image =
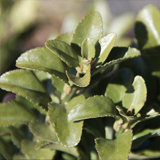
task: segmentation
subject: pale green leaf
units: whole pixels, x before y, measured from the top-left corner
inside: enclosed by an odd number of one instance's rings
[[[125,92],[127,89],[132,83],[134,76],[131,70],[127,69],[128,68],[124,68],[120,70],[112,79],[109,83],[106,89],[105,96],[109,97],[110,98],[111,98],[114,103],[117,103],[121,101],[123,97]]]
[[[116,111],[115,106],[111,99],[107,98],[109,97],[99,96],[93,96],[95,97],[91,97],[79,103],[74,107],[73,108],[69,113],[68,118],[69,121],[76,121],[86,119],[92,118],[103,117],[107,116],[116,117]]]
[[[56,55],[69,66],[73,67],[77,67],[79,64],[78,55],[74,49],[68,44],[62,41],[56,40],[50,40],[45,43],[45,44],[48,49]]]
[[[109,140],[102,138],[98,138],[94,141],[96,141],[96,148],[98,152],[99,156],[101,160],[127,160],[128,158],[128,156],[130,151],[132,140],[132,131],[130,130],[120,135],[117,139],[113,140]]]
[[[39,121],[32,121],[29,125],[29,127],[31,131],[35,136],[39,137],[44,140],[56,143],[58,143],[57,137],[55,133],[54,128],[50,125],[48,125]]]
[[[85,75],[82,76],[84,77],[80,77],[74,76],[75,75],[68,73],[70,72],[66,72],[68,79],[75,85],[81,87],[85,87],[89,85],[91,78],[91,66],[89,65],[88,69],[85,74]]]
[[[66,32],[68,33],[64,33],[60,35],[55,39],[58,40],[59,40],[64,42],[68,44],[70,44],[72,35],[72,33],[70,33]]]
[[[55,151],[48,149],[42,148],[37,150],[36,151],[34,147],[36,143],[29,140],[23,140],[22,143],[22,150],[25,155],[30,159],[52,159],[55,153]]]
[[[0,105],[0,126],[7,126],[17,124],[26,124],[30,122],[30,121],[35,119],[36,117],[35,115],[22,104],[18,102],[14,101],[8,101],[10,102],[2,103]]]
[[[66,106],[54,103],[49,104],[49,113],[50,121],[52,124],[54,128],[58,138],[60,142],[60,143],[66,147],[72,147],[78,144],[80,140],[82,132],[82,130],[83,122],[73,123],[75,122],[68,121],[68,109],[71,110],[73,106],[77,104],[83,100],[85,98],[79,97],[81,98],[77,97],[76,96],[76,100],[74,99]]]
[[[14,160],[28,160],[28,159],[25,155],[21,154],[14,154],[13,159]]]
[[[135,31],[136,37],[138,40],[138,41],[140,48],[144,49],[148,49],[152,47],[159,46],[160,44],[160,20],[159,22],[160,17],[160,13],[158,9],[154,6],[152,5],[148,5],[144,7],[139,13],[136,20]]]
[[[144,81],[142,77],[140,76],[136,76],[134,79],[133,83],[132,84],[127,90],[124,96],[122,101],[123,107],[124,107],[129,110],[127,111],[130,112],[134,113],[135,116],[141,109],[144,105],[147,97],[146,98],[147,93],[147,89]]]
[[[22,54],[21,55],[17,60],[16,62],[16,66],[20,68],[24,68],[33,70],[37,70],[47,72],[60,78],[66,81],[67,81],[67,77],[65,76],[65,72],[67,69],[67,67],[64,62],[62,62],[60,58],[59,58],[52,52],[48,49],[44,47],[37,47],[39,48],[32,49]]]
[[[26,70],[13,70],[15,71],[11,71],[4,74],[0,77],[0,86],[3,90],[4,89],[8,91],[11,91],[15,93],[24,97],[30,101],[36,104],[36,105],[44,107],[46,110],[48,102],[52,101],[51,100],[44,87],[43,86],[32,71]]]
[[[88,38],[87,38],[82,42],[81,53],[82,57],[88,60],[93,60],[91,59],[95,57],[95,47],[91,40]]]
[[[92,12],[90,13],[83,18],[82,21],[80,21],[73,34],[72,38],[71,43],[77,44],[78,46],[82,46],[81,45],[85,38],[90,38],[90,39],[93,43],[94,44],[101,38],[103,29],[102,19],[100,14],[98,13],[100,12]]]
[[[104,63],[108,56],[111,50],[114,45],[116,38],[116,34],[115,33],[111,33],[106,36],[100,39],[99,41],[101,48],[100,54],[99,58],[98,63]]]

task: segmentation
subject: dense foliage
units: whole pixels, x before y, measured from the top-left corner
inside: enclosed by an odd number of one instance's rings
[[[53,160],[66,159],[93,160],[100,159],[104,160],[115,159],[119,160],[155,158],[160,157],[160,93],[160,20],[160,13],[156,7],[149,5],[140,11],[136,18],[135,27],[135,34],[136,38],[129,47],[119,47],[115,45],[117,34],[111,33],[105,36],[103,34],[103,27],[101,15],[97,11],[91,12],[82,19],[73,32],[60,35],[56,39],[47,41],[44,47],[39,47],[28,51],[20,55],[16,62],[18,69],[4,73],[0,78],[0,87],[5,90],[10,91],[16,94],[15,100],[10,101],[0,104],[0,153],[7,159],[55,159]]]

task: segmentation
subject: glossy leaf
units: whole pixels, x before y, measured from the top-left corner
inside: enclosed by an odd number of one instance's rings
[[[94,96],[96,97],[91,97],[79,103],[74,107],[73,108],[69,113],[68,118],[69,121],[77,121],[92,118],[103,117],[107,116],[116,117],[116,111],[114,103],[108,97],[100,96]]]
[[[37,144],[29,140],[23,140],[22,143],[22,150],[25,155],[30,159],[52,159],[55,153],[55,151],[48,149],[43,148],[41,149],[35,150],[34,147],[35,144]]]
[[[67,70],[67,66],[62,62],[60,58],[59,58],[52,52],[48,49],[44,47],[37,47],[39,48],[32,49],[24,53],[18,58],[16,62],[16,66],[20,68],[24,68],[33,70],[37,70],[46,72],[56,76],[66,81],[67,81],[67,79],[65,75],[65,71]]]
[[[53,127],[54,128],[58,138],[61,144],[65,146],[66,147],[72,147],[78,144],[80,140],[82,132],[82,130],[83,122],[73,123],[75,122],[69,121],[68,120],[68,109],[71,110],[73,106],[77,104],[83,100],[85,99],[81,97],[76,97],[76,98],[71,100],[67,106],[66,108],[66,106],[54,103],[49,104],[49,112],[50,122],[52,123]],[[76,99],[76,101],[74,100]]]
[[[86,38],[82,43],[81,53],[82,57],[88,60],[93,60],[91,59],[95,57],[95,47],[91,40],[88,38]]]
[[[89,65],[88,69],[83,77],[77,77],[72,74],[71,74],[68,72],[66,72],[68,79],[75,85],[81,87],[85,87],[89,85],[91,78],[91,66]]]
[[[58,143],[57,137],[55,133],[54,128],[52,126],[46,125],[46,124],[39,121],[32,121],[29,125],[29,127],[31,131],[35,136],[39,137],[44,140],[56,143]]]
[[[56,55],[69,66],[73,67],[77,67],[79,64],[78,56],[75,50],[68,44],[62,41],[56,40],[50,40],[45,43],[45,44],[48,49]]]
[[[0,126],[7,126],[17,124],[26,124],[30,122],[30,121],[35,119],[37,117],[34,114],[23,105],[22,104],[15,101],[11,101],[9,102],[8,102],[0,104]]]
[[[32,102],[39,106],[41,106],[45,108],[47,108],[47,103],[51,101],[51,100],[48,94],[47,94],[45,89],[42,85],[38,80],[37,78],[32,71],[24,70],[13,70],[15,71],[11,71],[4,74],[0,77],[0,86],[3,90],[4,89],[8,91],[11,91],[26,98],[27,99]]]
[[[132,112],[136,115],[141,109],[144,105],[146,100],[147,91],[145,83],[142,77],[140,76],[136,76],[134,79],[133,83],[127,90],[122,101],[123,107],[124,107],[129,110],[128,111]]]
[[[137,40],[138,39],[139,44],[142,49],[145,49],[153,47],[158,46],[160,45],[160,20],[159,22],[160,17],[160,13],[158,9],[155,6],[151,5],[147,5],[149,6],[145,6],[139,13],[136,20],[135,31]]]
[[[101,48],[101,50],[99,58],[98,63],[104,63],[108,56],[111,50],[114,45],[116,38],[116,34],[115,33],[111,33],[106,36],[100,39],[99,41]]]
[[[90,38],[90,39],[93,43],[94,44],[99,40],[102,35],[103,26],[102,21],[101,14],[100,16],[99,12],[92,12],[90,13],[83,18],[82,21],[80,21],[73,34],[72,38],[71,43],[74,43],[78,45],[78,46],[82,46],[81,45],[85,38]]]
[[[134,76],[132,71],[126,68],[125,68],[123,69],[122,69],[116,74],[108,85],[106,89],[105,96],[109,97],[110,98],[111,98],[114,103],[117,103],[121,101],[123,97],[125,92],[127,89],[132,83]]]
[[[130,151],[132,139],[132,131],[130,130],[120,135],[117,139],[113,140],[109,140],[102,138],[98,138],[94,141],[96,141],[96,148],[98,152],[99,156],[101,160],[111,160],[115,159],[120,160],[120,159],[127,160],[128,158],[129,153]]]

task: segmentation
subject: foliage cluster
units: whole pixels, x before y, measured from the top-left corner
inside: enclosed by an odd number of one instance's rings
[[[129,47],[119,47],[115,45],[116,37],[116,33],[110,33],[105,36],[103,34],[103,25],[101,15],[95,11],[88,14],[79,22],[75,30],[71,33],[66,33],[59,36],[55,40],[50,40],[45,43],[45,47],[39,47],[28,51],[22,54],[16,61],[16,66],[21,69],[18,69],[4,73],[0,78],[0,87],[5,90],[10,91],[16,94],[16,99],[0,104],[0,153],[7,159],[66,159],[93,160],[100,159],[104,160],[109,159],[149,159],[160,157],[160,100],[160,20],[160,14],[156,6],[148,5],[139,12],[136,19],[135,28],[135,34],[136,38]]]

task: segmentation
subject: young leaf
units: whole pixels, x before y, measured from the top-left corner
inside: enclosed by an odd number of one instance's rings
[[[22,143],[22,150],[25,155],[30,159],[52,159],[55,153],[55,151],[48,149],[43,148],[41,149],[35,150],[34,146],[35,146],[36,143],[29,140],[23,140]]]
[[[47,94],[45,89],[42,85],[38,80],[37,78],[32,71],[26,70],[13,70],[15,71],[11,71],[4,74],[0,77],[0,86],[3,90],[4,89],[8,91],[11,91],[20,95],[24,97],[30,101],[36,104],[36,105],[44,107],[46,110],[48,102],[52,101],[51,100],[48,94]]]
[[[0,104],[0,126],[7,126],[17,124],[26,124],[30,122],[30,121],[35,119],[36,118],[35,115],[22,104],[15,101],[12,101],[8,102]]]
[[[65,146],[65,147],[69,147],[69,148],[74,146],[78,144],[79,143],[82,132],[82,130],[83,122],[73,123],[75,122],[69,122],[68,119],[68,110],[71,110],[73,106],[77,104],[83,100],[84,100],[84,97],[80,97],[82,96],[78,97],[77,97],[70,102],[69,103],[66,108],[64,105],[62,105],[54,103],[49,104],[49,112],[50,122],[52,123],[53,127],[54,128],[58,138],[61,144]]]
[[[153,47],[158,46],[160,45],[160,20],[159,22],[160,17],[160,13],[158,9],[155,6],[151,5],[147,5],[149,6],[145,6],[139,13],[136,20],[135,31],[136,37],[138,40],[138,41],[140,48],[145,49]]]
[[[67,82],[67,77],[65,75],[65,71],[67,70],[67,66],[62,62],[60,58],[59,58],[52,52],[48,49],[44,47],[37,47],[39,48],[32,49],[24,53],[17,59],[16,64],[17,67],[29,69],[33,70],[37,70],[47,72],[60,78]]]
[[[142,77],[140,76],[136,76],[134,79],[133,83],[127,90],[124,96],[122,101],[123,107],[124,107],[129,110],[128,111],[132,112],[132,110],[135,116],[141,109],[144,105],[147,97],[146,98],[147,92],[147,91],[145,83]]]
[[[29,127],[31,131],[35,136],[39,137],[44,140],[56,143],[58,143],[57,137],[54,130],[52,126],[49,126],[39,121],[32,121],[29,125]]]
[[[77,121],[92,118],[103,117],[107,116],[116,117],[116,111],[114,103],[108,97],[100,96],[96,96],[87,99],[79,103],[74,107],[73,108],[69,113],[68,118],[69,121]]]
[[[86,38],[82,43],[81,53],[82,57],[88,60],[93,60],[91,59],[95,57],[95,47],[91,40],[88,38]]]
[[[123,97],[125,92],[127,89],[132,83],[134,76],[132,71],[126,68],[121,69],[117,74],[116,74],[108,85],[106,89],[105,96],[109,97],[110,98],[111,98],[114,103],[117,103],[121,101]]]
[[[62,41],[56,40],[50,40],[45,43],[45,44],[48,49],[56,55],[69,66],[72,67],[77,67],[79,64],[78,55],[74,49],[68,44]]]
[[[130,151],[132,140],[132,131],[130,130],[120,135],[117,139],[113,140],[109,140],[102,138],[98,138],[94,141],[96,141],[96,148],[98,152],[99,156],[101,160],[122,160],[120,159],[127,160],[128,158],[128,156]]]
[[[98,63],[104,63],[108,56],[111,50],[114,45],[116,38],[116,34],[114,33],[110,33],[112,34],[109,34],[106,36],[100,39],[99,41],[101,48],[101,50],[99,58]]]
[[[93,43],[94,44],[99,40],[102,35],[103,26],[102,21],[101,14],[100,16],[99,12],[92,12],[90,13],[83,18],[82,21],[80,21],[73,34],[72,38],[71,43],[74,43],[78,45],[78,46],[82,46],[81,45],[85,38],[90,38],[90,39]]]
[[[83,77],[77,77],[73,75],[66,71],[67,76],[70,81],[75,85],[81,87],[85,87],[89,85],[91,78],[91,68],[90,70],[91,66],[89,65],[88,69]]]
[[[55,39],[61,41],[62,41],[68,44],[70,44],[72,36],[72,33],[64,33],[60,35]]]

